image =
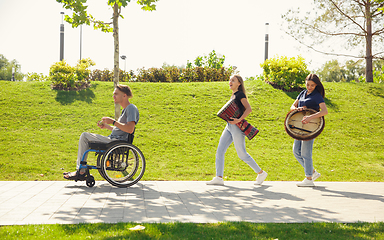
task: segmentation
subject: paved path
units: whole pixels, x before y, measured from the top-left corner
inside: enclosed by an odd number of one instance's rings
[[[384,182],[377,183],[345,182],[316,182],[316,187],[310,188],[297,188],[294,182],[267,181],[261,186],[254,186],[253,182],[241,181],[227,181],[225,186],[208,186],[202,181],[142,181],[130,188],[116,188],[104,181],[98,181],[93,188],[86,187],[85,182],[61,181],[0,181],[0,225],[29,224],[68,224],[85,222],[89,223],[104,222],[108,223],[125,222],[169,222],[173,221],[203,223],[230,221],[246,221],[260,223],[272,222],[276,223],[322,222],[355,222],[360,221],[369,222],[384,221]]]

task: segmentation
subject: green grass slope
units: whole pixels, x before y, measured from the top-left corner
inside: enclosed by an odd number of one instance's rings
[[[114,116],[112,92],[114,84],[103,82],[94,82],[89,89],[78,92],[71,92],[51,90],[47,82],[18,82],[0,81],[0,172],[0,180],[62,180],[62,172],[74,170],[77,153],[78,137],[84,131],[107,135],[109,131],[99,129],[95,124],[102,116]],[[216,116],[217,111],[224,105],[231,95],[227,82],[214,83],[130,83],[134,96],[132,101],[140,110],[140,121],[137,127],[134,144],[141,149],[147,159],[147,167],[143,180],[210,180],[215,174],[215,152],[221,133],[225,126],[225,122]],[[319,181],[383,181],[384,171],[384,84],[350,83],[324,83],[329,114],[325,118],[326,124],[323,133],[315,140],[314,151],[314,166],[322,175]],[[285,117],[298,93],[285,93],[259,81],[246,82],[249,100],[253,110],[247,120],[261,131],[252,141],[247,140],[247,150],[260,166],[269,173],[268,180],[301,181],[304,176],[303,170],[292,154],[293,139],[285,133],[283,125]],[[227,150],[224,176],[226,180],[254,180],[256,175],[246,164],[239,159],[233,145]],[[102,180],[97,171],[93,171],[97,180]]]

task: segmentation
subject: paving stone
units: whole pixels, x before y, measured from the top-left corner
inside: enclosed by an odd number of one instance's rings
[[[269,222],[282,223],[321,222],[373,222],[384,221],[384,182],[316,182],[316,187],[302,188],[297,187],[295,182],[267,181],[261,186],[256,186],[250,181],[226,181],[224,186],[210,186],[202,181],[142,181],[129,188],[117,188],[104,181],[97,181],[93,188],[86,187],[84,182],[58,181],[0,181],[0,225],[53,224],[93,223],[104,222],[108,223],[127,222],[145,223],[166,222],[179,222],[210,223],[226,221],[243,221],[259,223]]]

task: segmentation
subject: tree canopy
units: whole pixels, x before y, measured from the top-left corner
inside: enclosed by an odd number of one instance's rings
[[[88,6],[84,4],[86,4],[88,0],[55,0],[62,4],[65,9],[73,10],[72,15],[73,16],[65,15],[64,20],[69,23],[75,28],[83,24],[89,25],[93,24],[94,29],[99,29],[104,32],[113,32],[113,21],[108,22],[104,21],[98,20],[91,14],[87,12]],[[108,0],[106,4],[114,8],[116,4],[118,9],[117,16],[123,18],[121,14],[121,7],[126,7],[132,0]],[[137,4],[141,5],[143,10],[147,11],[151,11],[156,10],[156,6],[157,5],[153,4],[159,0],[137,0]]]
[[[4,56],[5,55],[0,54],[0,80],[11,80],[12,78],[12,73],[14,70],[14,74],[15,80],[22,80],[24,76],[25,75],[20,72],[21,66],[15,59],[10,61]]]
[[[104,32],[113,32],[114,44],[114,58],[113,62],[114,76],[114,87],[116,87],[119,81],[119,34],[118,19],[119,17],[124,18],[121,14],[121,8],[126,7],[131,0],[108,0],[107,4],[113,8],[112,22],[108,22],[102,21],[96,19],[90,14],[87,11],[88,6],[86,4],[88,0],[55,0],[62,4],[64,8],[68,9],[73,11],[72,16],[66,15],[64,20],[69,23],[74,27],[77,27],[82,24],[91,25],[92,22],[95,29],[99,29]],[[137,4],[141,5],[143,10],[150,11],[156,10],[156,6],[157,5],[153,4],[159,0],[137,0]],[[115,104],[115,119],[118,119],[120,115],[120,106],[117,104]]]
[[[300,9],[296,10],[290,10],[281,17],[286,20],[284,28],[289,35],[308,47],[318,52],[331,55],[344,56],[352,58],[360,58],[366,60],[366,78],[368,82],[373,82],[372,67],[372,59],[384,59],[384,52],[382,47],[384,40],[384,23],[383,12],[384,0],[314,0],[313,7],[310,11],[303,13]]]

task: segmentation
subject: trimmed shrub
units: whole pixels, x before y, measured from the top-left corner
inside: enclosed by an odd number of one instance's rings
[[[107,69],[101,70],[97,69],[92,71],[88,79],[88,80],[93,81],[100,81],[113,82],[113,71],[111,71]],[[134,79],[134,75],[133,71],[127,72],[120,69],[119,76],[119,82],[127,82],[132,81],[133,77]]]
[[[278,58],[267,59],[264,63],[260,65],[263,69],[263,75],[266,82],[272,85],[276,88],[281,89],[287,91],[296,91],[302,88],[303,84],[305,83],[305,79],[310,72],[307,68],[305,61],[301,56],[289,58],[289,59],[285,56]]]
[[[35,72],[28,72],[27,75],[26,80],[29,81],[35,81],[42,82],[50,80],[50,78],[49,77],[44,75],[43,73],[39,73],[39,74]]]
[[[87,68],[96,64],[90,59],[83,59],[78,61],[78,64],[74,67],[72,67],[63,60],[59,62],[54,63],[50,68],[49,76],[52,82],[52,88],[62,90],[80,90],[89,87],[89,81],[88,79],[91,71]]]
[[[213,82],[224,81],[228,81],[230,77],[234,72],[235,71],[231,68],[227,69],[229,68],[222,67],[218,69],[205,67],[197,67],[193,68],[189,68],[183,69],[183,70],[180,76],[180,81],[183,82]]]
[[[219,69],[204,67],[185,68],[180,70],[176,67],[168,67],[164,69],[160,68],[138,69],[138,73],[136,77],[136,81],[141,82],[207,82],[228,81],[233,72],[232,68],[229,69],[222,67]]]
[[[180,69],[174,66],[171,66],[163,68],[148,68],[150,69],[141,68],[137,70],[137,75],[135,75],[133,71],[127,72],[120,70],[119,79],[120,77],[120,82],[187,82],[207,82],[228,81],[230,77],[234,72],[233,68],[228,68],[222,67],[218,69],[213,68],[203,67],[186,68]],[[89,80],[94,81],[113,81],[113,72],[106,69],[104,70],[93,70],[89,76]]]

